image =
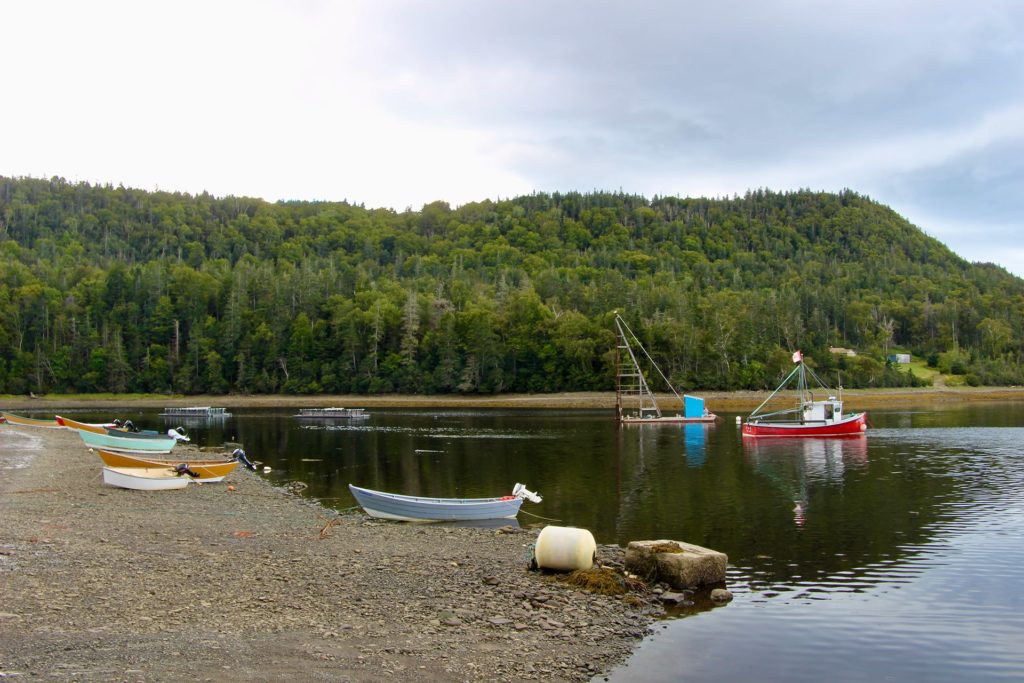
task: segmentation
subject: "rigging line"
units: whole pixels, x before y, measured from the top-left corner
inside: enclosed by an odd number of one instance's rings
[[[765,407],[772,398],[782,390],[791,380],[794,374],[798,372],[800,368],[798,366],[792,370],[778,387],[750,414],[750,417],[757,416],[760,410]]]
[[[520,513],[528,515],[539,519],[549,521],[560,522],[563,520],[559,519],[549,518],[534,514],[529,512],[525,510],[520,509]]]
[[[660,369],[653,359],[642,344],[639,339],[622,318],[616,314],[616,318],[621,322],[623,326],[635,340],[638,346],[644,355],[664,381],[675,397],[681,401],[684,401],[672,384]]]
[[[824,382],[820,378],[814,371],[812,368],[808,367],[807,369],[811,376],[817,381],[821,388],[825,389],[827,391],[831,391],[830,387]]]

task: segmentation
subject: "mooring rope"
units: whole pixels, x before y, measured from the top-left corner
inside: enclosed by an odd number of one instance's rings
[[[545,517],[531,513],[525,510],[520,509],[519,513],[520,512],[542,520],[549,521],[558,522],[563,521],[559,519],[549,518]]]

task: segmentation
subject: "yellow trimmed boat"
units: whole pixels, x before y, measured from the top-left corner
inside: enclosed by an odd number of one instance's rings
[[[74,429],[91,432],[99,434],[106,434],[107,427],[113,423],[102,424],[90,423],[82,423],[75,420],[57,415],[55,420],[63,426],[70,429]]]
[[[212,483],[220,481],[238,466],[239,460],[222,460],[216,459],[184,461],[149,458],[99,449],[94,449],[107,467],[122,468],[159,468],[174,467],[180,464],[186,465],[188,469],[197,475],[196,480],[205,483]]]
[[[23,426],[49,428],[63,428],[56,420],[45,420],[23,417],[9,413],[4,412],[0,413],[9,424]]]

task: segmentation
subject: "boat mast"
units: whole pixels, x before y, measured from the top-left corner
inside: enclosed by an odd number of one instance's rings
[[[660,418],[661,414],[653,393],[650,389],[641,371],[640,366],[629,339],[631,337],[637,346],[650,361],[649,356],[623,319],[616,312],[615,321],[619,334],[619,345],[617,349],[617,355],[623,351],[628,355],[632,364],[632,372],[627,371],[622,365],[617,363],[617,404],[620,420],[622,416],[621,399],[621,393],[636,396],[639,406],[639,414],[641,418],[647,413],[651,413]]]
[[[808,393],[808,388],[806,374],[806,367],[801,358],[798,365],[799,372],[798,381],[798,395],[799,407],[802,409],[805,403],[809,400]]]
[[[621,343],[616,347],[615,356],[616,386],[616,410],[617,418],[620,422],[623,418],[622,395],[622,389],[621,358]]]
[[[790,414],[796,412],[801,415],[801,423],[804,419],[803,415],[805,407],[814,400],[814,392],[808,379],[813,379],[817,386],[826,391],[830,391],[828,387],[820,378],[811,367],[807,366],[803,361],[802,354],[798,351],[793,357],[796,364],[793,369],[779,385],[748,417],[748,421],[754,418],[762,419],[767,417]],[[765,413],[760,412],[777,395],[784,389],[791,386],[794,376],[796,377],[796,396],[798,404],[796,409],[786,409]]]

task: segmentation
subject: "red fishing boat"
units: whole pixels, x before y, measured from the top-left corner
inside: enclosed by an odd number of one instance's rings
[[[825,399],[815,399],[807,378],[813,379],[821,390],[827,392],[831,391],[810,368],[804,364],[801,351],[793,353],[793,361],[798,364],[779,386],[742,424],[741,430],[743,437],[835,437],[861,435],[867,430],[866,413],[862,412],[847,415],[843,413],[843,404],[840,386],[838,398],[831,394]],[[770,412],[761,412],[777,394],[791,384],[795,378],[797,382],[797,406]]]

